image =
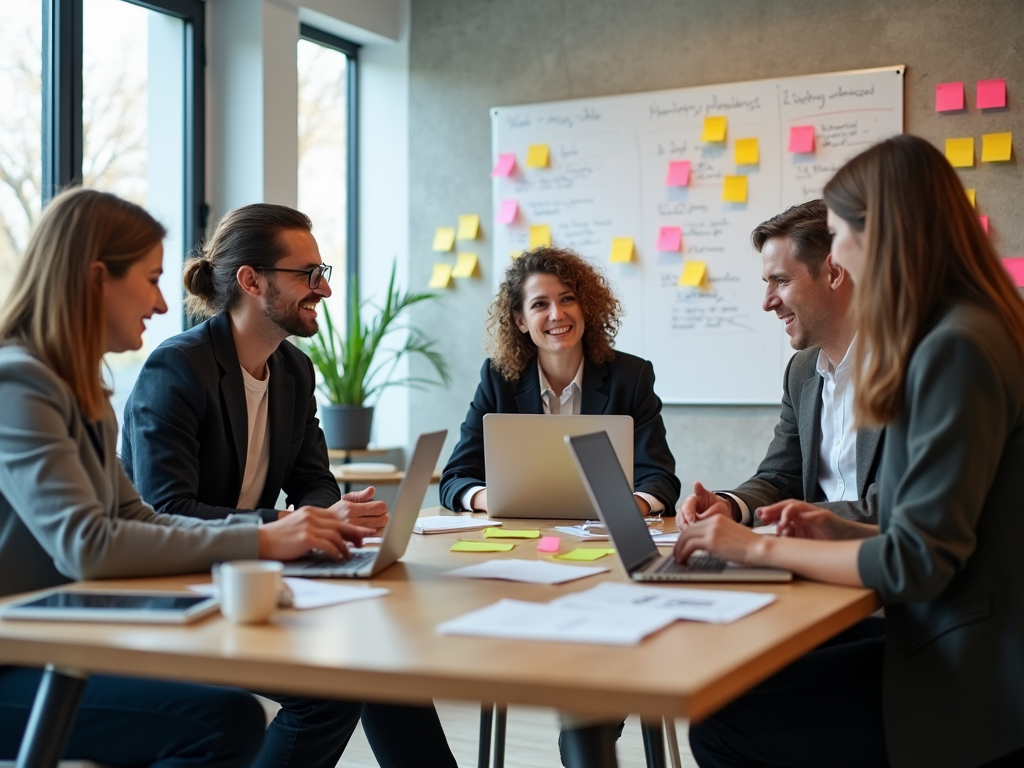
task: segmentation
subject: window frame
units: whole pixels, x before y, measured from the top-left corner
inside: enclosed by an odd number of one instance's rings
[[[358,146],[359,89],[358,84],[358,52],[361,45],[301,22],[299,38],[340,52],[346,56],[346,177],[346,250],[345,273],[346,285],[357,285],[359,268]],[[347,290],[344,302],[347,311],[350,297]]]

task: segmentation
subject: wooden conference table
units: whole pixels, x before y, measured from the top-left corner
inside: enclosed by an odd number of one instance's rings
[[[235,626],[217,615],[186,627],[0,621],[0,664],[55,667],[42,684],[36,708],[69,699],[77,706],[75,679],[93,672],[193,681],[332,698],[420,703],[439,698],[540,706],[611,719],[633,712],[649,718],[682,717],[698,722],[817,645],[875,611],[879,605],[873,591],[799,581],[783,584],[693,585],[772,592],[779,598],[770,606],[727,626],[678,621],[633,648],[439,635],[434,628],[439,623],[507,597],[542,602],[573,591],[589,589],[603,579],[626,581],[624,572],[614,555],[596,561],[612,571],[559,586],[445,577],[452,568],[498,557],[538,559],[537,540],[505,540],[517,544],[509,553],[453,553],[448,550],[457,539],[481,540],[480,531],[460,534],[414,535],[403,560],[378,575],[371,584],[391,590],[386,597],[307,611],[280,610],[263,626]],[[179,577],[85,582],[84,587],[177,589],[209,578],[206,574]],[[505,520],[505,528],[540,528],[543,535],[553,535],[551,520]],[[575,546],[609,546],[563,536],[563,553]],[[53,739],[54,733],[35,733],[36,738]]]

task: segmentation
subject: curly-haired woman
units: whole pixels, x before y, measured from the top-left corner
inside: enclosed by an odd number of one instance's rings
[[[525,253],[511,264],[489,313],[488,329],[492,357],[482,365],[481,380],[461,430],[461,438],[444,471],[440,485],[441,502],[452,510],[487,510],[486,481],[484,467],[483,415],[492,413],[628,415],[634,419],[634,479],[638,508],[644,513],[673,515],[680,489],[661,414],[661,401],[655,393],[652,363],[614,349],[614,339],[620,323],[621,306],[602,274],[575,252],[557,248],[539,248]]]

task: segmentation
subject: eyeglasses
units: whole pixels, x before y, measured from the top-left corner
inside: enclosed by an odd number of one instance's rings
[[[321,264],[306,270],[281,268],[257,267],[260,271],[283,272],[302,274],[306,276],[308,287],[313,290],[320,287],[322,280],[326,280],[329,282],[332,271],[332,266],[325,264]]]

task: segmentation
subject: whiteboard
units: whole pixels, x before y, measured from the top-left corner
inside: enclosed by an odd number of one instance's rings
[[[761,309],[764,291],[760,258],[749,243],[753,227],[791,205],[820,197],[825,184],[846,160],[881,139],[903,132],[903,65],[875,69],[497,108],[491,110],[492,154],[516,153],[513,175],[493,178],[495,290],[512,255],[528,247],[530,225],[550,224],[553,244],[575,249],[605,271],[626,311],[616,348],[652,360],[657,377],[657,391],[666,403],[779,403],[784,369],[792,351],[780,320]],[[804,155],[787,152],[791,126],[815,126],[815,151]],[[677,285],[685,260],[705,261],[709,280],[702,289]],[[721,200],[724,175],[747,175],[747,203],[731,203]],[[701,143],[700,137],[705,116],[726,116],[727,131],[725,143]],[[757,137],[760,163],[737,167],[734,156],[735,139]],[[682,252],[659,252],[655,246],[662,226],[682,227]],[[666,186],[668,163],[688,159],[692,168],[689,186]],[[635,248],[631,263],[610,263],[612,238],[633,237]],[[548,167],[526,167],[527,148],[534,144],[550,145]],[[498,223],[498,208],[509,198],[518,201],[518,214],[511,224]]]

